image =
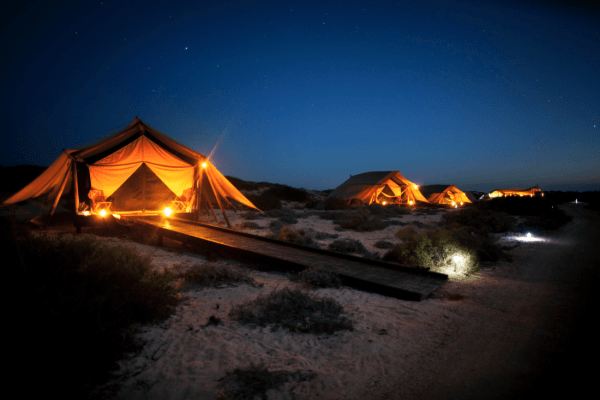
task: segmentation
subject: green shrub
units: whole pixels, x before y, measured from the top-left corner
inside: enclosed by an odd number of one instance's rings
[[[18,300],[13,304],[20,316],[28,316],[16,328],[19,332],[20,347],[25,347],[36,356],[35,362],[27,361],[28,373],[36,377],[44,392],[67,397],[84,398],[87,391],[104,379],[122,355],[137,348],[133,336],[136,324],[148,323],[168,317],[172,312],[178,300],[178,287],[172,273],[152,270],[149,259],[125,248],[105,246],[88,237],[75,238],[69,235],[25,235],[18,239],[19,263],[10,267],[23,272],[23,279],[19,280]]]
[[[329,288],[339,288],[341,285],[341,280],[338,274],[318,268],[310,267],[301,271],[297,274],[293,274],[289,277],[291,281],[304,283],[310,287]]]
[[[411,226],[397,231],[396,236],[403,241],[384,255],[382,260],[404,264],[410,266],[430,269],[434,271],[445,273],[453,272],[462,274],[475,272],[480,269],[476,251],[462,244],[456,237],[453,231],[446,229],[424,233],[418,233]]]
[[[272,330],[282,327],[294,332],[319,334],[324,333],[331,334],[341,330],[353,330],[353,324],[347,317],[343,316],[343,307],[333,299],[325,297],[321,298],[315,297],[299,289],[284,288],[264,296],[260,295],[256,299],[244,304],[233,306],[229,314],[244,324],[264,327],[268,324],[272,325]]]

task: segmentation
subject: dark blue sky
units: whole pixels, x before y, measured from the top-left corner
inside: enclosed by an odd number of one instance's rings
[[[344,1],[286,2],[264,1],[23,1],[3,0],[0,6],[0,86],[1,166],[25,164],[50,165],[64,148],[74,148],[98,141],[139,117],[145,122],[206,156],[220,142],[211,160],[223,173],[247,180],[275,182],[310,189],[335,188],[352,174],[380,170],[399,170],[407,178],[419,184],[449,183],[465,190],[487,190],[503,187],[527,187],[538,184],[545,190],[600,190],[600,10],[589,3],[572,4],[547,1],[425,1],[411,2]]]

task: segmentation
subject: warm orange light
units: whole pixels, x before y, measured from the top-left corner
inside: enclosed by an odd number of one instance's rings
[[[418,185],[414,185],[414,188],[417,189],[418,189]]]
[[[172,213],[172,209],[168,207],[166,207],[163,212],[165,212],[163,213],[167,216],[170,216]]]
[[[88,211],[84,211],[83,214],[85,216],[89,216],[90,214],[90,212]]]
[[[461,202],[460,204],[462,207],[463,203],[463,202]]]
[[[384,207],[386,205],[386,201],[383,201],[382,205],[383,203]]]
[[[453,206],[456,205],[456,204],[453,200],[452,203]]]
[[[103,210],[105,209],[101,210],[99,214],[103,217],[105,217],[107,214],[105,210]]]
[[[121,216],[116,214],[112,214],[113,216],[114,217],[118,219],[122,218],[121,217]]]
[[[411,201],[410,199],[409,204],[412,205],[413,203],[412,199]]]
[[[206,168],[207,164],[206,162],[205,162],[201,164],[203,168]]]

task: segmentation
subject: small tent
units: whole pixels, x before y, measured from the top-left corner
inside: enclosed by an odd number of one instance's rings
[[[468,203],[472,203],[467,194],[459,189],[454,185],[425,185],[418,188],[421,192],[432,204],[458,206]]]
[[[539,193],[541,195],[541,189],[536,186],[528,189],[499,189],[492,191],[489,195],[490,198],[504,197],[517,196],[521,197],[526,196],[532,197]]]
[[[167,207],[176,212],[195,213],[196,218],[202,210],[212,211],[212,205],[216,200],[228,225],[225,207],[234,207],[231,201],[259,210],[221,174],[207,157],[188,148],[148,125],[136,117],[134,121],[117,134],[90,146],[65,151],[41,175],[21,190],[3,202],[3,206],[46,195],[53,200],[52,214],[61,196],[69,192],[74,195],[77,215],[112,214],[149,214],[163,212]]]
[[[403,177],[399,171],[373,171],[352,176],[329,194],[328,198],[332,198],[336,197],[349,200],[355,199],[367,204],[388,202],[389,203],[402,203],[413,204],[417,201],[428,203],[428,201],[420,192],[417,185]]]

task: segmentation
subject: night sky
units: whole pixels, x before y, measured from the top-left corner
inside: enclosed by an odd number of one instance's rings
[[[496,188],[540,186],[543,190],[599,190],[600,182],[600,9],[591,2],[569,3],[546,1],[417,1],[413,2],[355,1],[100,1],[45,1],[3,0],[0,4],[0,124],[3,139],[0,148],[0,165],[50,165],[63,150],[97,142],[140,117],[144,122],[204,155],[214,151],[211,160],[222,173],[251,181],[265,181],[318,190],[334,188],[354,174],[370,171],[397,170],[416,184],[454,184],[464,190],[488,191]]]

